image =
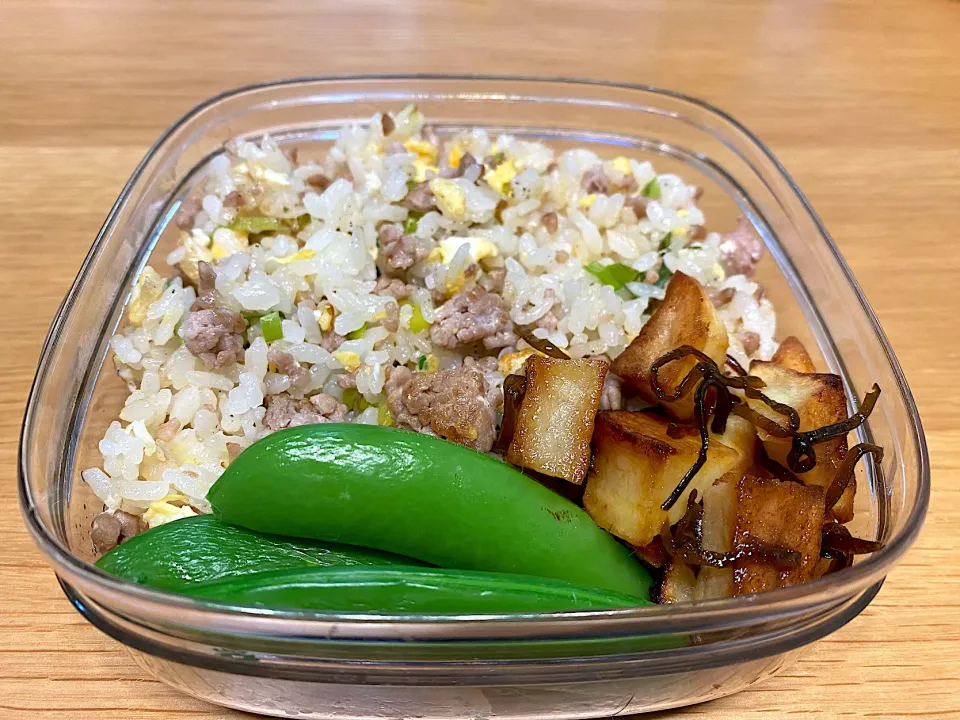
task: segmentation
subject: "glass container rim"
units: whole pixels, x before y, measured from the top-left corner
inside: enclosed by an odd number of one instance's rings
[[[930,476],[928,452],[916,404],[890,343],[840,251],[802,191],[772,152],[752,132],[725,111],[690,95],[649,85],[584,78],[542,77],[521,75],[402,73],[398,74],[357,74],[297,77],[246,85],[217,94],[190,109],[160,135],[134,170],[108,214],[71,287],[55,315],[42,348],[37,372],[29,393],[19,442],[18,465],[18,495],[26,526],[43,552],[51,559],[57,572],[81,588],[99,590],[137,606],[173,610],[188,620],[236,631],[239,624],[274,636],[329,637],[329,627],[336,624],[339,636],[381,637],[381,631],[393,625],[407,639],[467,638],[501,634],[518,639],[570,635],[597,637],[631,628],[650,633],[652,623],[662,623],[659,632],[683,632],[702,625],[709,614],[712,624],[743,624],[796,614],[808,608],[804,601],[816,596],[821,603],[851,595],[884,576],[917,537],[929,504]],[[900,529],[881,550],[845,571],[811,582],[747,597],[712,600],[681,606],[652,606],[620,610],[544,614],[536,616],[482,616],[430,618],[415,616],[360,616],[346,613],[305,615],[298,613],[217,607],[170,593],[155,590],[109,575],[74,555],[54,536],[41,519],[27,480],[26,455],[31,422],[55,344],[102,244],[137,186],[148,163],[164,150],[169,139],[209,109],[242,96],[283,88],[330,86],[346,83],[451,82],[468,83],[511,83],[575,88],[584,87],[640,92],[687,103],[729,124],[757,149],[802,205],[856,295],[897,382],[897,390],[908,413],[907,441],[917,445],[917,497]],[[476,93],[462,93],[461,99],[478,98]]]

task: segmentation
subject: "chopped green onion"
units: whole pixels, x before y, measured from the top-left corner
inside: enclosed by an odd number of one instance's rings
[[[672,239],[672,232],[668,232],[666,236],[660,241],[658,248],[659,251],[664,251],[669,249]]]
[[[252,325],[259,321],[262,315],[257,313],[242,313],[242,317],[244,318],[248,325]]]
[[[421,355],[418,360],[417,363],[418,370],[423,371],[427,364],[427,358],[425,355]]]
[[[667,283],[672,275],[671,271],[667,268],[665,263],[661,263],[658,273],[658,279],[654,284],[659,287],[665,287]]]
[[[378,406],[378,425],[390,427],[394,425],[394,418],[392,413],[386,403],[384,403]]]
[[[423,213],[416,211],[410,211],[404,224],[403,231],[404,235],[410,235],[416,232],[420,218],[422,219]]]
[[[274,312],[260,317],[260,326],[263,337],[266,342],[272,342],[276,340],[282,339],[283,335],[281,321],[279,312]]]
[[[235,231],[247,231],[245,232],[256,234],[280,230],[282,227],[282,222],[276,218],[261,216],[238,216],[228,228]]]
[[[661,197],[661,189],[656,177],[648,182],[641,191],[641,195],[658,201]]]
[[[345,336],[347,340],[358,340],[362,338],[364,334],[367,327],[366,322],[359,328],[349,333]]]
[[[406,185],[408,192],[412,192],[419,184],[417,181],[413,180],[408,180],[406,184]]]
[[[428,329],[430,325],[423,316],[421,308],[416,304],[412,304],[413,313],[409,323],[409,328],[411,332],[418,333]]]
[[[302,230],[310,224],[311,220],[311,215],[308,213],[303,213],[296,218],[295,222],[297,230]]]
[[[639,276],[639,272],[632,268],[621,263],[615,263],[608,265],[603,265],[597,262],[593,262],[585,266],[586,270],[597,278],[601,283],[612,287],[616,290],[620,290],[629,282],[633,281]]]
[[[344,404],[358,412],[362,412],[371,406],[364,396],[356,388],[348,388],[343,390],[342,395],[342,400]]]

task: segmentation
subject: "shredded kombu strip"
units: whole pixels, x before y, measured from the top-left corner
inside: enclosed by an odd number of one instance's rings
[[[883,449],[879,446],[862,442],[850,448],[838,468],[835,477],[825,492],[825,506],[827,511],[833,508],[854,478],[854,471],[859,460],[867,454],[873,455],[875,462],[879,463],[883,458]]]
[[[795,430],[799,425],[799,416],[793,408],[767,398],[759,389],[764,386],[763,381],[753,376],[730,377],[723,374],[714,361],[702,352],[690,346],[686,345],[665,354],[653,363],[650,372],[651,387],[662,402],[671,402],[680,399],[696,385],[694,396],[694,415],[700,432],[701,446],[698,458],[662,504],[660,509],[667,511],[675,504],[695,476],[706,462],[711,430],[716,434],[724,433],[729,414],[736,410],[740,400],[730,392],[730,388],[742,390],[749,397],[761,400],[775,412],[787,417],[790,427]],[[659,374],[660,369],[671,362],[691,355],[698,361],[669,395],[660,383]],[[708,393],[711,389],[711,406],[707,406]],[[713,424],[709,424],[711,412],[713,413]]]
[[[697,500],[697,491],[693,490],[688,497],[686,513],[671,531],[668,521],[664,523],[660,536],[662,543],[668,554],[676,560],[688,565],[707,566],[718,568],[726,568],[739,561],[746,560],[782,567],[796,568],[802,564],[802,556],[800,552],[776,545],[754,541],[741,544],[728,553],[706,550],[702,546],[703,502]]]
[[[701,444],[697,459],[678,484],[662,504],[661,509],[665,511],[670,509],[677,501],[693,478],[706,462],[710,442],[707,411],[705,407],[705,395],[710,386],[705,380],[696,389],[694,411],[700,434]]]
[[[757,450],[758,461],[761,467],[774,478],[780,481],[787,482],[793,482],[803,484],[802,480],[777,461],[769,457],[763,444],[759,442]]]
[[[802,433],[798,433],[794,436],[792,448],[787,458],[788,465],[794,472],[801,473],[811,470],[817,464],[813,446],[848,434],[862,425],[871,413],[881,392],[879,386],[875,384],[865,397],[860,409],[844,421]]]
[[[557,359],[570,359],[570,357],[561,349],[547,339],[536,337],[529,328],[516,327],[515,329],[518,335],[529,345],[540,352],[549,357]]]
[[[880,393],[879,387],[875,384],[857,412],[842,422],[805,432],[799,432],[800,417],[796,409],[767,397],[760,391],[766,384],[759,378],[747,375],[736,377],[726,376],[709,356],[690,346],[684,345],[663,355],[654,362],[650,371],[651,387],[662,402],[672,402],[680,399],[694,389],[694,416],[701,435],[701,447],[696,460],[661,506],[665,512],[675,504],[705,463],[709,447],[710,433],[723,434],[729,414],[735,414],[746,419],[769,434],[782,439],[792,438],[792,446],[787,458],[786,472],[799,473],[807,472],[817,465],[814,445],[845,435],[858,427],[869,417]],[[670,394],[660,385],[659,370],[671,362],[690,356],[698,361]],[[741,390],[747,398],[761,401],[775,413],[784,417],[788,423],[784,426],[755,411],[731,393],[731,389]],[[783,474],[780,468],[768,469],[777,478]],[[845,488],[848,478],[833,481]],[[714,421],[710,425],[711,413]]]
[[[749,374],[738,361],[732,356],[728,354],[726,357],[726,366],[730,368],[735,374],[741,376],[745,376]]]
[[[517,418],[526,390],[526,375],[513,374],[506,377],[503,384],[504,406],[500,432],[495,446],[496,450],[505,451],[509,446],[515,433]]]
[[[790,438],[794,435],[791,430],[782,426],[771,419],[757,412],[745,404],[741,403],[735,403],[732,413],[747,420],[756,427],[762,430],[771,436],[783,439]]]
[[[848,528],[836,521],[831,521],[822,527],[820,556],[831,561],[824,575],[852,566],[855,555],[872,553],[882,549],[883,543],[853,537]]]

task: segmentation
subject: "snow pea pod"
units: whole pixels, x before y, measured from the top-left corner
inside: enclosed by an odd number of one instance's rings
[[[497,459],[434,437],[399,429],[353,424],[326,424],[295,427],[276,432],[250,446],[231,464],[207,494],[215,515],[224,521],[262,532],[345,543],[395,552],[442,567],[545,577],[644,598],[648,597],[652,579],[626,548],[594,523],[582,509]]]
[[[418,561],[375,550],[302,539],[286,538],[266,535],[223,523],[210,515],[182,519],[162,525],[134,537],[102,556],[95,564],[98,568],[114,575],[158,589],[176,591],[197,583],[271,570],[296,569],[333,566],[422,565]]]
[[[351,567],[302,569],[267,572],[193,585],[183,591],[190,595],[232,605],[328,612],[394,614],[491,614],[536,613],[630,607],[649,603],[638,598],[593,588],[586,588],[555,580],[517,575],[430,568],[385,567]]]

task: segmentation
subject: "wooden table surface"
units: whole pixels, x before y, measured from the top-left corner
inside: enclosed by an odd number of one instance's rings
[[[857,1],[547,0],[433,0],[326,2],[231,2],[227,0],[0,0],[0,368],[0,464],[0,716],[84,719],[240,717],[174,692],[136,669],[120,646],[88,625],[71,609],[20,522],[15,486],[16,443],[23,407],[47,325],[113,201],[138,160],[161,131],[197,102],[229,87],[286,76],[364,72],[443,71],[585,76],[658,85],[702,97],[732,113],[768,143],[805,190],[853,268],[899,355],[920,407],[932,458],[934,486],[930,513],[919,541],[860,618],[820,643],[781,676],[735,696],[663,716],[756,719],[800,714],[809,717],[960,717],[960,355],[956,318],[960,304],[960,3],[946,0]]]

